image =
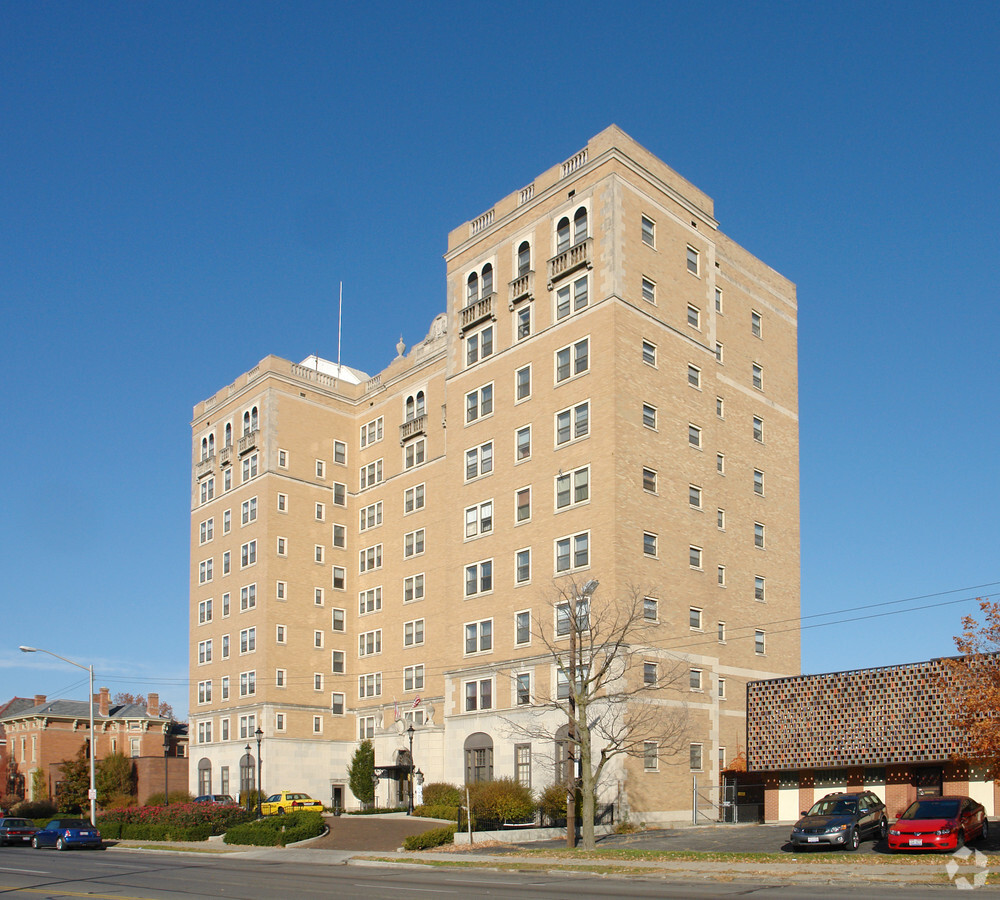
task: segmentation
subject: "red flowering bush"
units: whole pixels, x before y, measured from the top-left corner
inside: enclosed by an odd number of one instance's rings
[[[179,828],[209,827],[212,834],[222,834],[231,826],[252,820],[255,816],[248,813],[240,807],[191,802],[166,806],[133,806],[105,811],[98,819],[98,828],[114,825],[167,825]]]

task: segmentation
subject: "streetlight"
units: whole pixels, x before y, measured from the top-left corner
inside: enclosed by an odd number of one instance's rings
[[[249,814],[252,810],[252,803],[251,782],[253,771],[253,762],[251,754],[251,747],[249,741],[245,747],[245,760],[243,766],[244,784],[246,785],[247,799],[247,811]]]
[[[413,815],[414,807],[413,799],[414,777],[413,744],[414,729],[412,721],[407,729],[407,733],[409,740],[409,782],[408,815]]]
[[[95,775],[95,752],[96,754],[93,706],[94,688],[94,678],[93,665],[85,666],[46,649],[24,646],[18,648],[23,652],[42,652],[89,672],[89,695],[88,699],[90,738],[90,769],[89,792],[90,818],[92,826],[96,827],[96,798]]]
[[[256,738],[257,746],[257,817],[261,818],[261,795],[262,791],[261,778],[261,742],[263,735],[262,729],[258,726],[254,734]]]
[[[170,747],[169,730],[169,725],[164,732],[163,746],[164,762],[164,783],[165,805],[169,805],[168,774],[168,755]]]

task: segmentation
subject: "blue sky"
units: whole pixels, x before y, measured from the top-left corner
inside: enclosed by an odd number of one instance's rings
[[[0,11],[0,335],[3,350],[1,523],[4,641],[0,648],[0,695],[85,695],[85,673],[16,648],[31,643],[89,664],[112,690],[157,691],[185,715],[191,407],[271,353],[298,361],[311,353],[336,358],[337,284],[344,282],[343,360],[373,374],[391,361],[399,333],[412,345],[444,307],[446,233],[584,146],[588,138],[613,122],[714,198],[722,230],[797,284],[799,301],[803,616],[803,642],[805,672],[912,661],[951,653],[962,614],[998,583],[997,365],[1000,180],[1000,7],[995,3],[619,3],[580,3],[6,3]]]

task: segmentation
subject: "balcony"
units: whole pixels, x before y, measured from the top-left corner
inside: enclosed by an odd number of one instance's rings
[[[196,479],[200,479],[213,471],[216,457],[213,454],[197,462],[195,468]]]
[[[221,450],[219,457],[220,465],[224,467],[230,465],[232,461],[233,448],[232,445],[228,445]]]
[[[460,331],[463,332],[488,318],[495,319],[494,304],[495,292],[465,306],[461,311],[461,320]]]
[[[403,445],[409,438],[426,433],[426,428],[427,418],[426,414],[421,414],[403,423],[400,427],[400,444]]]
[[[237,446],[238,450],[238,455],[241,456],[257,448],[259,437],[259,429],[256,429],[239,438]]]
[[[578,270],[584,268],[589,269],[593,267],[593,238],[587,238],[552,258],[548,262],[548,284],[549,290],[556,283],[565,277]]]
[[[513,310],[517,304],[523,301],[532,299],[534,292],[534,278],[535,272],[531,270],[520,276],[509,283],[509,309]]]

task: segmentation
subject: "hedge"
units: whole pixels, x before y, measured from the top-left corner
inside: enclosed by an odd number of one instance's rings
[[[188,826],[173,824],[139,824],[113,822],[100,825],[102,838],[109,839],[160,841],[206,841],[213,834],[213,828],[209,825],[192,825]]]
[[[283,846],[318,836],[323,832],[325,825],[321,813],[313,811],[298,811],[282,817],[270,817],[254,822],[232,827],[225,834],[224,840],[226,844],[259,846]]]
[[[453,843],[457,826],[451,825],[431,830],[407,837],[404,841],[403,849],[409,851],[430,849],[447,844]]]
[[[414,808],[414,815],[423,817],[443,819],[457,822],[459,807],[456,805],[435,805],[423,804]]]

